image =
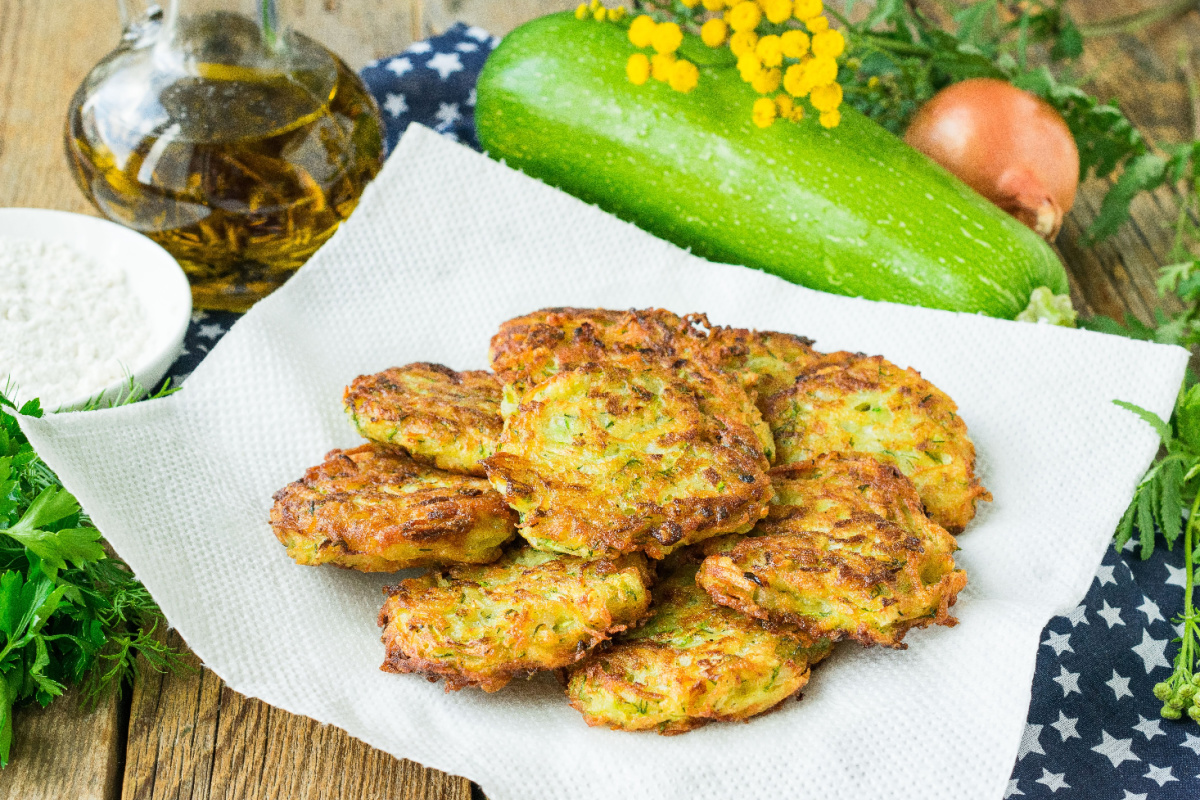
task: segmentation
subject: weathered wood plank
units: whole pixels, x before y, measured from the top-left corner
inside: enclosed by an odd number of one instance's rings
[[[15,731],[9,766],[0,773],[0,800],[116,800],[117,796],[124,719],[116,698],[112,697],[89,713],[80,709],[78,691],[71,690],[44,709],[36,706],[22,708],[16,713],[14,723]]]
[[[471,782],[395,758],[349,737],[345,732],[274,708],[228,689],[191,655],[194,672],[166,676],[147,671],[136,684],[130,712],[122,800],[360,800],[383,797],[411,800],[471,800]],[[175,633],[170,640],[177,646],[186,646]]]
[[[503,35],[524,22],[539,16],[576,7],[579,0],[420,0],[422,11],[421,27],[422,37],[442,31],[459,21],[481,27],[496,35]],[[607,4],[611,6],[617,4],[609,0]],[[632,2],[626,2],[626,6],[632,6]]]
[[[1057,244],[1078,287],[1080,298],[1087,309],[1120,319],[1128,312],[1149,323],[1156,307],[1171,313],[1180,307],[1173,298],[1160,298],[1154,286],[1160,266],[1169,262],[1173,235],[1169,227],[1178,207],[1173,189],[1166,188],[1134,200],[1131,220],[1110,240],[1089,246],[1081,236],[1095,218],[1109,182],[1091,180],[1081,187],[1074,210],[1069,214]],[[1076,72],[1095,76],[1086,89],[1102,99],[1114,98],[1133,123],[1152,141],[1175,142],[1192,137],[1192,111],[1177,63],[1180,47],[1200,48],[1200,14],[1193,12],[1183,17],[1150,26],[1136,33],[1090,40]],[[1095,22],[1157,6],[1157,0],[1134,0],[1116,5],[1095,0],[1069,0],[1067,7],[1080,23]]]

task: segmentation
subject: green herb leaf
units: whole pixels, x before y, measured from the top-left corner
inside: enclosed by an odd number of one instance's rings
[[[1167,161],[1161,157],[1152,153],[1144,153],[1131,160],[1113,187],[1105,196],[1098,215],[1087,231],[1087,237],[1090,242],[1096,242],[1114,234],[1122,223],[1129,218],[1131,204],[1135,196],[1144,191],[1150,191],[1162,185],[1166,175]]]
[[[1183,502],[1181,496],[1181,487],[1183,475],[1182,466],[1180,460],[1171,460],[1164,466],[1158,483],[1160,487],[1158,520],[1168,547],[1172,548],[1182,531]]]
[[[1112,400],[1114,404],[1133,413],[1152,426],[1159,435],[1165,445],[1169,445],[1173,437],[1169,426],[1156,414],[1129,402],[1121,400]]]

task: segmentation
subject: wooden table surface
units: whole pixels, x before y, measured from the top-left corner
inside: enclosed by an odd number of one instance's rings
[[[193,658],[197,671],[182,675],[143,674],[124,698],[108,700],[92,713],[83,713],[71,693],[44,709],[19,711],[11,763],[0,775],[0,799],[129,800],[207,800],[211,798],[311,798],[355,800],[382,797],[418,800],[483,797],[469,781],[388,756],[335,729],[273,708],[232,691]],[[118,40],[115,3],[92,0],[0,0],[0,206],[37,206],[94,214],[72,181],[63,156],[61,129],[69,98],[84,75]],[[1132,221],[1114,238],[1091,249],[1079,245],[1079,236],[1095,216],[1105,186],[1093,181],[1083,187],[1057,243],[1070,274],[1075,305],[1083,314],[1101,313],[1120,318],[1128,311],[1147,322],[1161,302],[1153,288],[1158,266],[1167,262],[1176,203],[1169,188],[1135,201]],[[501,34],[527,19],[574,3],[554,0],[280,0],[293,23],[339,52],[356,68],[462,19]],[[1195,125],[1179,62],[1182,47],[1200,47],[1200,12],[1185,18],[1090,42],[1079,72],[1096,75],[1089,89],[1101,98],[1115,98],[1136,125],[1156,141],[1192,139]],[[1068,6],[1080,22],[1092,22],[1154,6],[1166,0],[1069,0]]]

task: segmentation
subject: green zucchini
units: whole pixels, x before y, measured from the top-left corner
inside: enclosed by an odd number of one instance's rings
[[[778,122],[762,130],[751,122],[751,106],[758,95],[728,65],[700,65],[700,86],[686,95],[655,81],[636,87],[625,78],[625,63],[634,49],[622,27],[563,14],[541,17],[511,32],[490,56],[478,82],[476,121],[480,141],[488,154],[708,259],[758,268],[811,288],[842,294],[1013,319],[1028,306],[1035,288],[1045,286],[1057,296],[1068,293],[1067,277],[1054,251],[1040,238],[923,155],[846,105],[838,128],[823,130],[811,112],[801,123]],[[683,49],[702,54],[705,46],[690,36]]]

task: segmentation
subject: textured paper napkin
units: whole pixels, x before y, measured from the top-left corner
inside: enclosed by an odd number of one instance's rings
[[[824,295],[745,268],[708,263],[508,168],[414,125],[352,218],[295,278],[239,321],[175,396],[113,410],[21,420],[31,440],[160,602],[170,621],[209,667],[238,691],[337,726],[385,751],[479,781],[491,800],[780,797],[1001,798],[1023,730],[1040,631],[1048,619],[1081,601],[1132,491],[1157,448],[1151,428],[1109,402],[1121,397],[1167,416],[1188,358],[1183,350],[1091,333]],[[419,677],[384,674],[376,621],[385,577],[293,565],[267,525],[272,494],[333,448],[359,441],[340,408],[342,388],[355,376],[414,361],[438,361],[459,369],[486,367],[487,341],[502,319],[552,305],[648,307],[707,312],[714,323],[802,333],[816,339],[819,349],[861,349],[916,368],[956,399],[978,448],[981,480],[996,496],[961,537],[960,562],[971,580],[955,608],[960,626],[912,632],[906,652],[844,644],[815,673],[802,698],[748,724],[715,724],[677,738],[589,729],[549,675],[489,695],[471,689],[451,694]]]

